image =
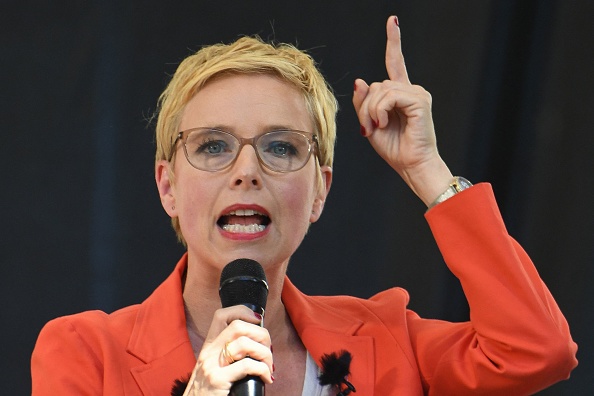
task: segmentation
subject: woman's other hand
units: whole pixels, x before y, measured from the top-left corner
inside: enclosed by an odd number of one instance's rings
[[[220,395],[227,395],[233,383],[249,375],[259,376],[266,384],[273,383],[272,373],[273,369],[272,354],[270,349],[271,339],[268,331],[264,328],[259,326],[261,319],[246,306],[234,306],[233,307],[223,308],[216,311],[207,336],[204,342],[185,392],[183,396]]]
[[[413,191],[428,205],[447,188],[453,177],[437,150],[435,131],[431,111],[431,95],[421,87],[410,83],[402,52],[400,30],[397,17],[391,16],[387,22],[386,67],[389,79],[382,82],[375,82],[369,85],[363,79],[357,79],[354,86],[353,103],[361,125],[361,133],[366,136],[375,150],[392,168],[396,170]]]

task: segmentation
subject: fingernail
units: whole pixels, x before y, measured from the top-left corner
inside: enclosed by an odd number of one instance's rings
[[[365,137],[367,133],[366,134],[366,130],[363,125],[362,127],[361,125],[360,130],[360,134]]]
[[[357,89],[357,85],[355,80],[354,85],[354,86],[353,90],[356,91]]]
[[[397,26],[399,26],[399,21],[397,16],[394,16],[394,21]]]
[[[272,375],[271,374],[271,378],[273,382],[275,381],[275,377]]]
[[[376,129],[378,128],[378,122],[376,122],[376,121],[372,119],[373,128]]]
[[[254,312],[255,317],[259,320],[261,321],[262,319],[262,315],[256,312]]]
[[[271,344],[270,348],[272,354],[273,352],[273,346]]]

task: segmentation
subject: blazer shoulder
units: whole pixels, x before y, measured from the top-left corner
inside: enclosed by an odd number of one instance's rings
[[[408,304],[409,295],[407,291],[400,287],[394,287],[381,291],[369,298],[357,297],[348,295],[312,296],[307,297],[329,304],[344,304],[348,305],[353,304],[360,304],[371,305],[387,303],[397,301],[401,301]]]
[[[99,310],[92,310],[56,318],[48,322],[43,328],[40,333],[38,342],[45,339],[62,339],[76,337],[88,343],[101,342],[101,339],[127,339],[136,321],[139,305],[133,305],[121,309],[109,314]]]
[[[394,287],[378,293],[369,298],[363,298],[345,295],[331,296],[308,296],[313,303],[324,305],[333,310],[339,310],[344,313],[348,313],[352,315],[366,315],[371,314],[375,316],[394,315],[395,312],[404,312],[409,301],[409,294],[405,289],[398,287]]]

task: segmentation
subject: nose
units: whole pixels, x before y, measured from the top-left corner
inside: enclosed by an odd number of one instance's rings
[[[254,147],[250,145],[244,145],[241,149],[235,162],[232,167],[232,176],[230,180],[231,186],[233,188],[261,188],[263,183],[262,176],[262,170]]]

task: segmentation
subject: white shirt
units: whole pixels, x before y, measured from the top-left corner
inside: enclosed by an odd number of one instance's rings
[[[314,360],[307,351],[306,358],[306,366],[304,383],[303,388],[302,396],[331,396],[331,387],[327,385],[322,387],[319,383],[318,378],[320,371]]]

